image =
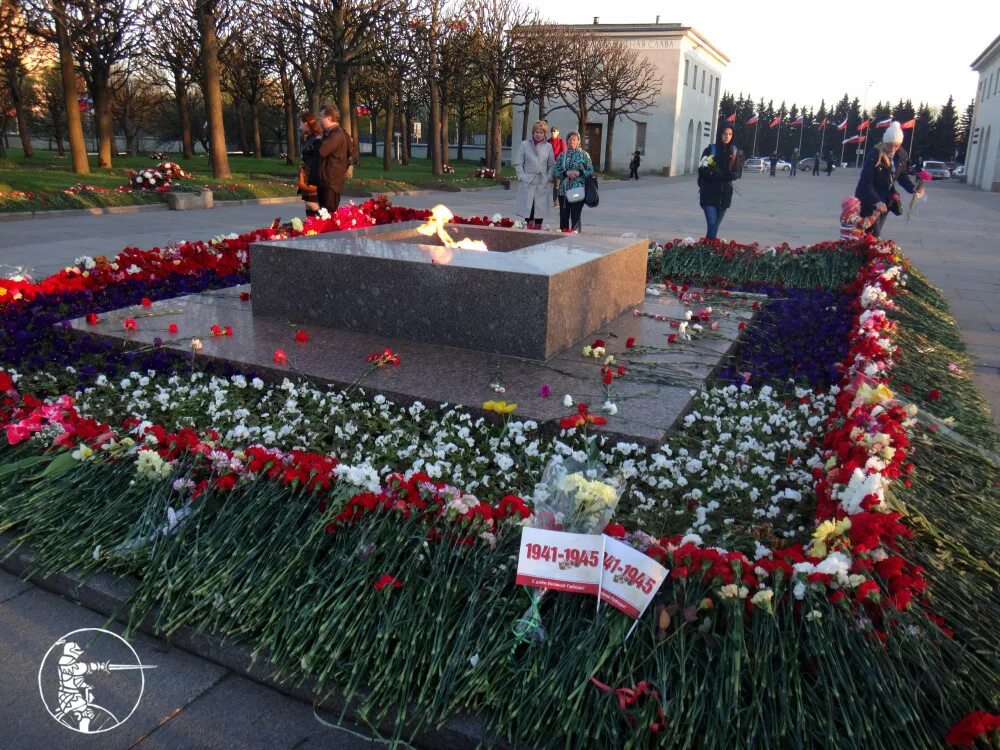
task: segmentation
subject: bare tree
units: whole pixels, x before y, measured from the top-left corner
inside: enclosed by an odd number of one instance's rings
[[[487,88],[488,100],[488,146],[487,165],[498,170],[502,163],[501,112],[509,98],[510,88],[515,74],[516,48],[517,40],[512,30],[532,23],[535,18],[535,11],[522,4],[521,0],[468,0],[466,15],[470,18],[475,34],[470,52],[476,61]]]
[[[583,138],[591,109],[601,94],[603,60],[609,53],[610,44],[607,40],[593,34],[580,34],[570,38],[567,47],[567,58],[564,77],[561,83],[560,94],[566,108],[576,115],[578,122],[578,130]]]
[[[219,61],[219,46],[217,26],[220,0],[194,0],[194,9],[199,29],[200,43],[200,59],[202,75],[202,89],[205,101],[206,117],[209,124],[209,140],[210,156],[214,177],[221,179],[231,178],[232,174],[228,159],[222,107],[221,75]]]
[[[57,154],[60,158],[65,156],[65,149],[64,145],[65,131],[64,121],[66,109],[66,101],[62,87],[61,72],[56,66],[45,70],[41,76],[36,91],[36,96],[40,109],[39,120],[42,130],[56,142]],[[71,104],[76,107],[75,100]]]
[[[11,106],[14,110],[23,151],[25,157],[29,158],[33,156],[28,119],[29,100],[30,95],[28,89],[29,55],[38,48],[38,38],[29,33],[19,0],[0,0],[0,81],[6,88]]]
[[[164,99],[164,92],[156,83],[148,64],[135,57],[113,69],[109,84],[112,98],[115,121],[125,136],[126,142],[126,152],[128,156],[138,156],[138,139],[140,132],[146,128],[154,111]]]
[[[67,0],[23,0],[23,8],[29,30],[35,35],[57,46],[65,107],[67,130],[70,146],[73,172],[77,174],[88,174],[90,170],[82,126],[82,120],[78,106],[77,65],[74,37],[79,31],[72,23]]]
[[[263,155],[260,128],[260,107],[270,85],[269,74],[269,56],[266,47],[267,34],[262,32],[262,20],[250,5],[242,5],[233,15],[223,55],[222,86],[231,96],[242,128],[242,115],[239,104],[244,102],[249,109],[253,155],[257,160]]]
[[[598,87],[600,92],[593,102],[593,110],[607,116],[608,124],[605,145],[605,157],[603,161],[603,172],[610,172],[612,168],[613,140],[615,124],[619,116],[631,119],[635,116],[649,113],[654,106],[656,97],[662,89],[662,79],[651,62],[621,41],[614,41],[607,45],[602,58],[601,73]]]
[[[183,160],[193,158],[193,143],[190,104],[190,89],[199,76],[199,31],[195,15],[193,0],[177,0],[169,5],[150,5],[144,16],[147,38],[145,54],[165,72],[165,82],[172,90],[180,127]]]

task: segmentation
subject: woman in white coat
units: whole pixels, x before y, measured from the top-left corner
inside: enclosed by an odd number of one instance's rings
[[[547,140],[548,126],[544,121],[537,121],[532,128],[532,138],[521,143],[514,160],[519,186],[516,198],[515,213],[526,221],[528,228],[540,229],[544,221],[549,219],[551,199],[551,187],[555,162],[552,146]]]

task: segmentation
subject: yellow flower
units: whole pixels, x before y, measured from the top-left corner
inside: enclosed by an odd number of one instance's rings
[[[8,291],[5,287],[0,287],[0,297],[2,297],[6,295]]]
[[[812,555],[820,557],[825,557],[827,553],[827,541],[832,538],[836,539],[844,536],[851,527],[851,519],[848,517],[839,520],[829,519],[821,523],[814,532],[813,536],[813,540],[809,550]]]
[[[583,347],[582,351],[583,357],[590,357],[595,350],[589,345]]]
[[[861,398],[866,403],[874,405],[892,399],[894,395],[890,389],[883,384],[879,384],[876,388],[872,388],[866,383],[862,383],[857,392],[857,396]]]
[[[492,411],[502,415],[505,414],[509,414],[515,411],[517,407],[517,403],[511,403],[509,404],[505,401],[485,401],[482,406],[483,410],[488,411]]]

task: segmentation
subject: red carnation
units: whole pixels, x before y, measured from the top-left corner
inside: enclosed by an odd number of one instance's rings
[[[0,371],[0,392],[5,392],[13,390],[14,386],[13,382],[10,376],[6,372]]]
[[[983,711],[974,711],[952,726],[945,739],[949,745],[964,746],[968,747],[973,745],[977,739],[983,738],[1000,729],[1000,716]]]
[[[625,344],[626,348],[630,349],[634,347],[636,342],[636,341],[635,337],[628,337]]]
[[[609,524],[604,528],[604,533],[614,538],[619,539],[624,538],[626,531],[624,526],[620,524]]]
[[[168,329],[169,333],[174,334],[178,333],[178,328],[177,324],[173,323],[169,324]]]
[[[141,305],[144,307],[149,307],[153,304],[151,299],[147,297],[143,297],[141,300]]]
[[[746,321],[739,321],[741,322],[737,325],[739,330],[744,330],[747,326],[747,325]]]
[[[123,326],[125,330],[133,331],[137,329],[137,321],[133,318],[126,318],[123,322]]]
[[[668,343],[674,343],[677,341],[678,335],[672,333],[667,336],[667,339]]]
[[[227,325],[228,326],[225,326],[223,331],[223,335],[228,336],[232,336],[233,334],[233,330],[231,326]]]
[[[92,325],[97,325],[99,321],[98,315],[95,313],[88,313],[85,318],[87,324]]]
[[[288,360],[285,351],[282,349],[276,349],[273,355],[273,361],[278,364],[286,364]]]
[[[240,292],[239,297],[240,301],[245,302],[250,301],[251,297],[251,293],[244,291],[245,292]]]
[[[374,587],[377,591],[381,591],[385,588],[390,586],[394,589],[398,589],[403,587],[403,582],[399,581],[387,573],[384,574],[375,582]]]
[[[300,343],[304,343],[308,341],[309,337],[306,331],[300,329],[295,332],[295,341]]]
[[[933,389],[928,392],[927,397],[928,401],[936,401],[940,400],[941,396],[941,391],[937,389]]]

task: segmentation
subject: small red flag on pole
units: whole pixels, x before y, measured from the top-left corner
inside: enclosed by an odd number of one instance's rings
[[[880,121],[876,123],[875,127],[879,129],[883,129],[888,128],[892,121],[891,117]]]
[[[818,125],[817,127],[822,128],[826,127],[828,123],[828,118],[824,118]]]
[[[869,121],[865,120],[864,119],[857,127],[857,132],[861,132],[865,130],[869,127],[870,123]]]
[[[734,111],[727,119],[726,117],[726,122],[733,123],[735,123],[736,118],[736,114]]]
[[[751,118],[747,120],[745,124],[748,125],[754,125],[758,124],[759,120],[759,119],[758,115],[754,114]]]
[[[795,120],[787,124],[790,126],[799,126],[803,125],[804,119],[803,121],[803,117],[800,117]]]
[[[901,124],[901,129],[905,130],[908,129],[913,129],[915,126],[915,119],[911,119],[906,122]]]
[[[848,122],[848,118],[845,118],[845,119],[842,123],[837,126],[837,130],[840,131],[845,131],[847,127]]]
[[[782,117],[783,116],[779,116],[774,118],[774,120],[770,123],[769,127],[772,129],[776,127],[781,123]]]

